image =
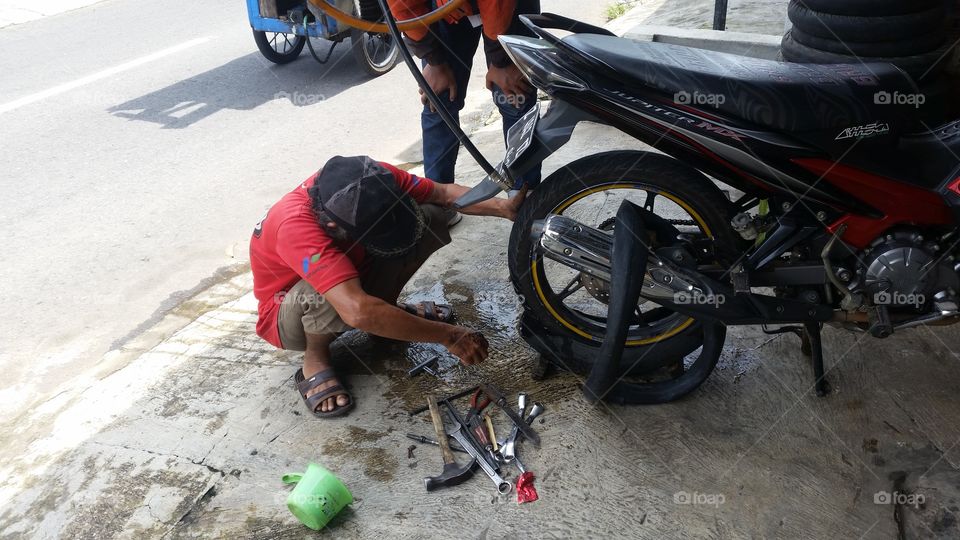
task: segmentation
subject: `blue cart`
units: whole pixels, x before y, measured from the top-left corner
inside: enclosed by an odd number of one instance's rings
[[[359,65],[371,75],[378,76],[391,70],[398,61],[398,47],[390,34],[374,33],[340,25],[336,21],[310,6],[306,0],[247,0],[248,15],[257,47],[266,59],[278,64],[285,64],[297,59],[306,45],[312,56],[320,63],[326,63],[337,44],[349,38],[353,54]],[[367,21],[380,21],[382,16],[377,0],[325,0],[333,5],[346,3],[355,16]],[[323,59],[316,53],[310,38],[323,39],[332,42]]]

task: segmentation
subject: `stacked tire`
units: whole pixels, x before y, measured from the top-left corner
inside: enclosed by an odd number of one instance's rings
[[[788,17],[793,26],[782,39],[782,55],[786,61],[809,63],[862,63],[879,62],[894,63],[920,83],[934,79],[945,64],[952,41],[948,39],[948,6],[945,0],[791,0],[788,9]]]

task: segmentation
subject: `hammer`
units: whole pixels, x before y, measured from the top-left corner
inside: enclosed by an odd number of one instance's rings
[[[473,468],[476,462],[475,457],[465,466],[458,465],[449,445],[448,436],[442,420],[436,398],[432,395],[428,395],[427,400],[431,417],[436,433],[444,464],[443,471],[440,475],[432,477],[424,477],[424,484],[428,492],[436,488],[442,486],[455,485],[472,476]]]

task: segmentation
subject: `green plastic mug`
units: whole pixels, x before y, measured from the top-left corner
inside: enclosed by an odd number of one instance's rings
[[[352,494],[341,480],[325,468],[315,463],[309,463],[306,470],[303,474],[288,473],[282,477],[282,481],[287,484],[295,483],[296,485],[287,498],[287,507],[296,518],[306,526],[314,530],[320,530],[345,507],[353,502]]]

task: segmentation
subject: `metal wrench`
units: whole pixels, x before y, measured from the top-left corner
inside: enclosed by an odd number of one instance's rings
[[[510,463],[516,459],[516,442],[520,434],[519,429],[515,426],[506,440],[503,445],[500,453],[502,458],[505,463]],[[545,411],[545,407],[540,402],[535,402],[529,415],[523,420],[529,425],[541,414]]]
[[[447,427],[447,433],[452,437],[466,450],[469,455],[475,459],[482,469],[491,479],[495,483],[497,490],[500,494],[508,494],[512,489],[512,484],[502,478],[492,466],[487,462],[488,456],[484,456],[484,451],[476,445],[473,438],[464,433],[463,426],[463,422],[450,403],[446,402],[448,414],[453,421],[455,427],[451,428]]]
[[[525,417],[527,405],[528,394],[522,392],[518,394],[518,413],[521,420]],[[500,449],[497,453],[498,455],[498,460],[502,461],[502,449],[505,445],[507,440],[514,436],[518,432],[518,428],[515,425],[511,430],[509,435],[503,439],[497,441]]]

